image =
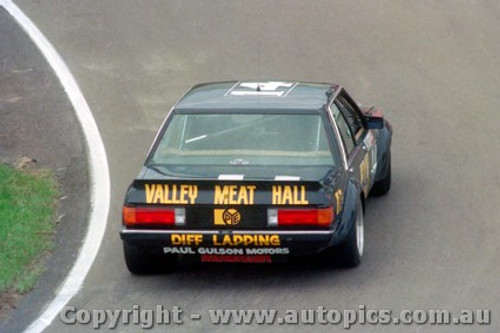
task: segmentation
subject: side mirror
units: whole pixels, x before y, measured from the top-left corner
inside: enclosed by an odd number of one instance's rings
[[[384,126],[384,119],[383,117],[371,116],[365,116],[365,123],[367,128],[370,129],[382,129]]]

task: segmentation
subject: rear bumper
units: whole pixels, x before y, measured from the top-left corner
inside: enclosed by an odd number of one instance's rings
[[[310,255],[320,252],[333,244],[334,236],[334,230],[305,230],[289,231],[235,230],[229,231],[207,230],[151,230],[123,229],[120,233],[121,239],[129,244],[140,248],[144,251],[156,253],[190,254],[199,255],[207,254],[220,255],[237,253],[252,254],[291,255],[297,256]]]

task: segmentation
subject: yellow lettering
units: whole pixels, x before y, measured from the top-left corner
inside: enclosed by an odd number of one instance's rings
[[[301,204],[306,205],[310,202],[306,199],[306,186],[302,185],[301,188]]]
[[[145,184],[146,199],[146,203],[177,204],[194,204],[196,199],[198,195],[198,189],[197,185],[179,185],[175,184],[171,185],[165,184]]]
[[[165,204],[171,203],[168,197],[169,191],[169,185],[165,184],[164,184],[162,189],[163,195],[160,203]],[[161,185],[158,185],[159,188],[161,188]]]
[[[343,191],[340,189],[335,192],[336,204],[336,212],[334,213],[338,214],[341,211],[343,202]]]
[[[176,234],[172,234],[171,237],[171,241],[172,245],[182,245],[184,244],[183,235]]]
[[[228,245],[231,246],[232,244],[232,240],[230,235],[224,235],[222,242],[223,247],[224,246]]]
[[[248,203],[248,198],[247,191],[245,186],[241,186],[239,192],[238,196],[238,200],[237,200],[239,204],[242,204],[247,205]]]
[[[300,193],[299,190],[299,186],[294,185],[293,188],[292,193],[293,191],[293,197],[292,204],[297,205],[305,205],[309,203],[307,199],[306,201],[306,186],[304,185],[300,186]]]
[[[249,199],[249,204],[252,205],[254,204],[254,194],[256,187],[255,185],[248,185],[246,187],[249,193],[247,194],[249,194],[248,201]]]
[[[269,235],[258,235],[258,245],[261,246],[269,246]]]
[[[282,204],[293,204],[293,200],[292,191],[290,186],[284,186],[282,200]]]
[[[293,204],[297,204],[295,205],[301,204],[301,201],[300,201],[298,196],[299,192],[298,190],[298,186],[294,185],[293,188]]]
[[[164,191],[162,186],[155,186],[156,188],[155,194],[151,203],[162,203],[163,199]]]
[[[281,186],[272,186],[272,204],[275,205],[280,205],[282,204],[281,199],[282,190]]]
[[[145,185],[146,195],[146,203],[152,203],[153,199],[156,189],[156,185],[152,184],[153,185],[147,184]]]
[[[243,237],[243,241],[245,246],[252,244],[254,242],[253,237],[252,235],[244,235]]]
[[[246,185],[239,186],[235,185],[225,185],[223,186],[215,185],[214,192],[214,204],[219,205],[223,204],[240,205],[250,205],[254,204],[254,192],[257,186],[253,185],[244,186]]]
[[[196,185],[190,185],[188,191],[188,195],[190,199],[190,204],[194,204],[198,194],[198,186]]]
[[[229,198],[229,191],[227,186],[222,186],[216,185],[215,187],[214,200],[214,204],[227,204],[227,202]]]
[[[369,160],[369,155],[365,155],[365,157],[360,165],[360,179],[361,183],[364,188],[365,193],[368,191],[370,183],[370,179]]]
[[[310,203],[306,198],[306,186],[304,185],[299,186],[297,185],[290,186],[288,185],[283,186],[279,185],[275,185],[277,186],[272,186],[272,205],[283,205],[287,204],[292,205],[306,205]]]
[[[273,246],[280,246],[281,244],[280,240],[279,235],[271,235],[270,238],[270,244]]]
[[[243,236],[241,235],[234,235],[233,238],[233,244],[231,245],[236,246],[237,246],[241,244],[243,244],[244,240],[243,242]]]
[[[222,244],[218,241],[218,237],[217,235],[213,235],[212,237],[213,245],[216,246],[221,246]]]
[[[189,185],[181,185],[180,194],[180,198],[179,203],[182,204],[186,204],[189,202],[186,199],[188,192]]]
[[[172,190],[171,199],[171,203],[175,204],[179,204],[180,203],[177,197],[177,185],[173,184],[175,185],[171,185],[171,192]]]
[[[190,234],[186,235],[186,245],[198,245],[202,242],[203,238],[203,236],[199,234]]]
[[[238,203],[235,199],[236,194],[236,190],[237,186],[235,185],[230,185],[229,188],[229,204],[238,204]],[[226,203],[227,205],[227,202]]]
[[[212,242],[214,246],[259,246],[263,247],[268,246],[281,246],[281,241],[279,235],[244,235],[237,234],[233,235],[222,235],[224,236],[214,235],[212,237]]]
[[[172,245],[193,245],[197,246],[201,244],[203,241],[203,235],[201,234],[185,234],[187,235],[181,234],[172,234],[171,237],[171,241]]]

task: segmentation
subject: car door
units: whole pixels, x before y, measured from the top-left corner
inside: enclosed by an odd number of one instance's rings
[[[366,129],[363,125],[362,116],[355,105],[346,93],[343,90],[337,97],[330,107],[330,111],[336,122],[344,145],[348,169],[359,181],[366,196],[367,196],[373,181],[372,159],[374,155],[376,160],[376,153],[373,134]]]

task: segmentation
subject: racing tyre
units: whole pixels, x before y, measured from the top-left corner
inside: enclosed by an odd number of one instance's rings
[[[347,237],[345,241],[336,248],[339,261],[341,266],[350,268],[359,266],[363,254],[364,246],[364,215],[363,206],[360,198],[358,198],[357,203],[355,220]]]
[[[132,274],[141,275],[170,272],[175,270],[177,262],[177,256],[173,255],[157,255],[144,252],[141,248],[124,241],[123,244],[125,261],[128,269]]]
[[[376,182],[375,183],[371,191],[371,194],[375,196],[381,196],[386,194],[389,192],[391,185],[391,156],[390,149],[387,153],[387,156],[386,161],[384,166],[384,170],[386,170],[385,175],[385,177]]]

